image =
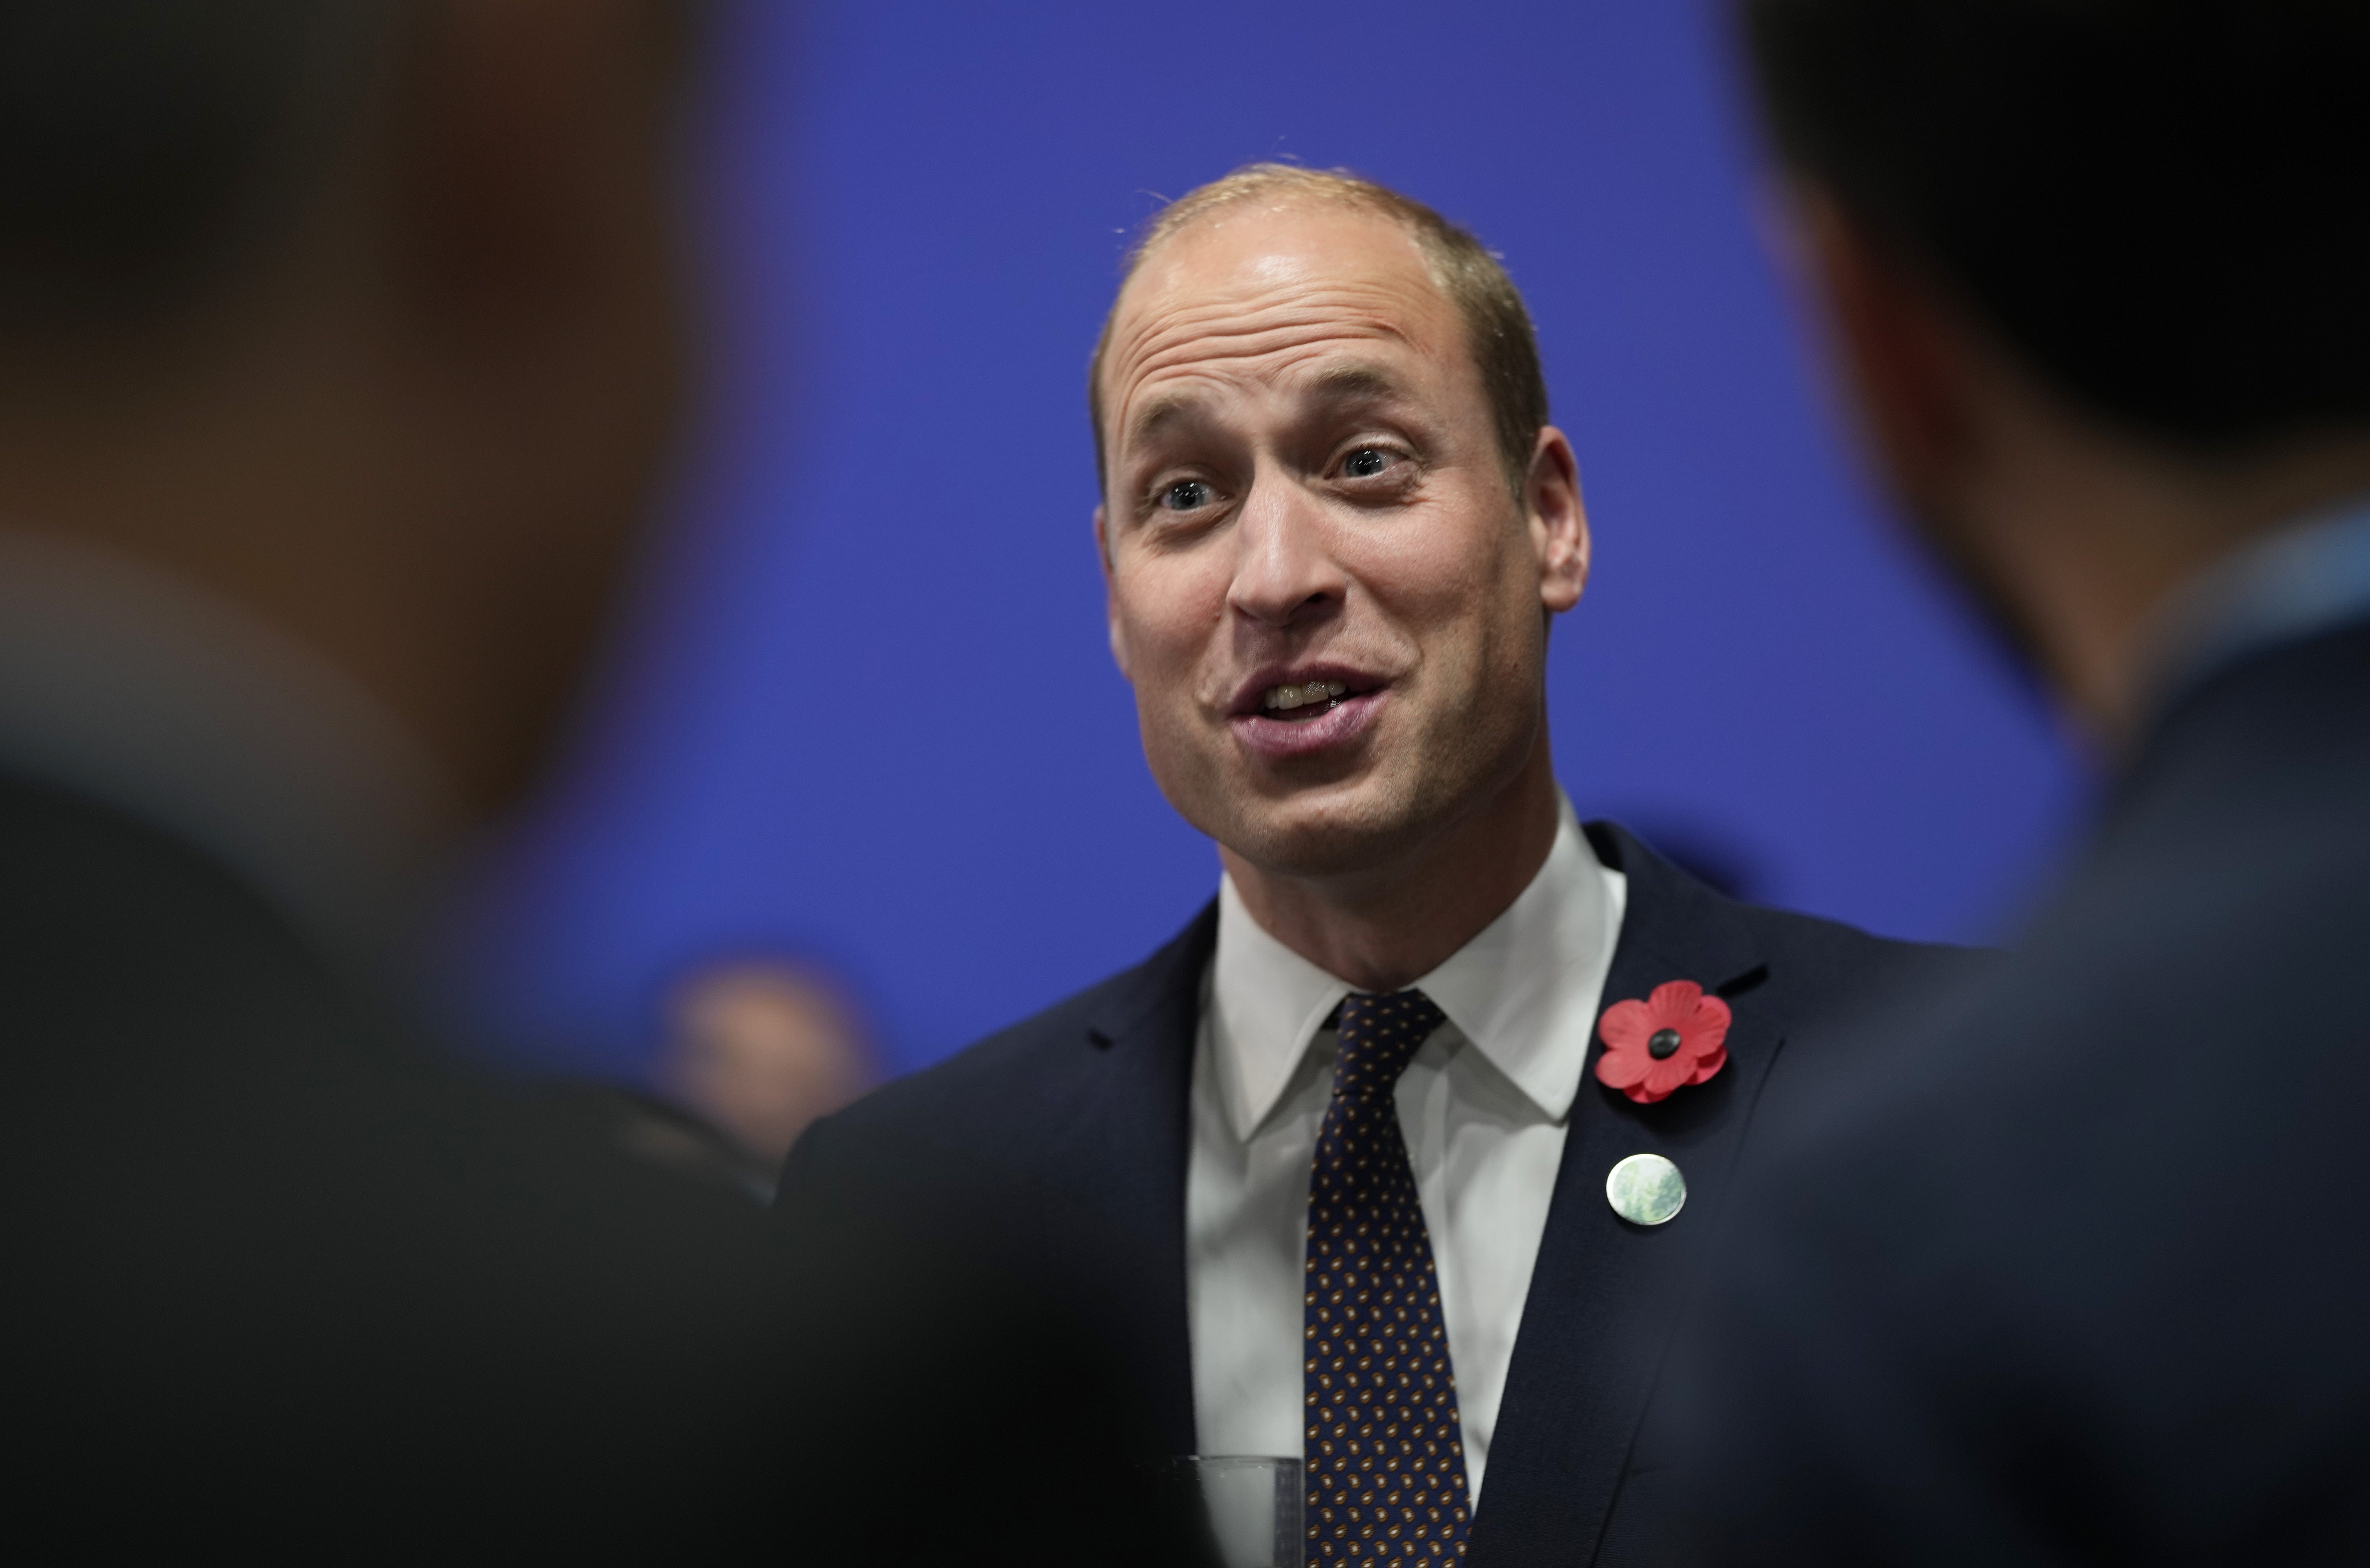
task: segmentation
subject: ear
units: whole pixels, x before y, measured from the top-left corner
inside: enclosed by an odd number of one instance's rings
[[[1552,426],[1540,430],[1525,476],[1524,502],[1540,573],[1540,592],[1543,605],[1549,613],[1562,613],[1577,605],[1584,589],[1591,559],[1591,540],[1571,445],[1562,432]]]
[[[1093,514],[1093,529],[1098,557],[1106,589],[1107,629],[1112,657],[1122,677],[1132,681],[1129,654],[1117,601],[1104,507],[1099,504]]]
[[[1828,192],[1815,186],[1796,188],[1790,204],[1792,260],[1821,308],[1833,358],[1841,369],[1847,398],[1871,457],[1901,499],[1917,515],[1934,513],[1956,482],[1972,441],[1968,345],[1955,312],[1938,285],[1878,237]]]

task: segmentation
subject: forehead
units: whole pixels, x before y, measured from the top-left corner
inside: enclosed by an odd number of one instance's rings
[[[1109,429],[1123,443],[1133,411],[1156,394],[1164,399],[1225,383],[1271,385],[1316,372],[1339,357],[1406,361],[1416,373],[1470,368],[1461,323],[1407,228],[1387,215],[1350,206],[1303,200],[1278,205],[1247,200],[1219,209],[1162,244],[1130,278],[1115,307],[1101,389]]]

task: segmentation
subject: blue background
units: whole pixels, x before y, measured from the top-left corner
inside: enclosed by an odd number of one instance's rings
[[[893,1065],[919,1065],[1143,956],[1189,917],[1215,885],[1212,848],[1168,812],[1140,760],[1130,692],[1109,664],[1087,518],[1096,499],[1082,375],[1129,235],[1167,197],[1258,157],[1353,167],[1430,202],[1501,251],[1536,315],[1558,419],[1578,449],[1597,548],[1591,589],[1554,638],[1551,720],[1559,774],[1584,816],[1614,815],[1736,874],[1757,896],[1903,934],[1972,935],[2004,910],[2067,813],[2075,781],[2051,724],[1856,479],[1787,292],[1755,228],[1756,153],[1708,0],[1507,3],[926,4],[912,0],[747,1],[722,13],[695,153],[701,306],[713,343],[705,404],[647,572],[571,758],[553,789],[494,856],[457,923],[486,1015],[548,1062],[631,1076],[651,1051],[658,997],[684,967],[716,954],[805,953],[839,968],[871,1006]]]

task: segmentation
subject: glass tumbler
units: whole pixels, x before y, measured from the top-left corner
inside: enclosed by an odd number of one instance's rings
[[[1303,1462],[1300,1459],[1260,1456],[1197,1456],[1179,1461],[1193,1480],[1222,1568],[1304,1568],[1305,1555]]]

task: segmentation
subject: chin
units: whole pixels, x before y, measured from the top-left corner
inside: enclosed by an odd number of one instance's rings
[[[1238,802],[1212,836],[1237,854],[1266,870],[1294,876],[1320,879],[1380,871],[1432,837],[1438,826],[1410,800],[1393,792],[1369,789],[1319,798]]]

